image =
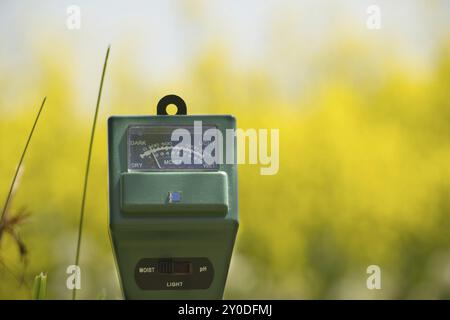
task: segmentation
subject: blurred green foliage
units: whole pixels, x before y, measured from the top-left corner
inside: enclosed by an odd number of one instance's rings
[[[106,118],[112,114],[153,114],[159,97],[172,92],[184,97],[192,114],[223,113],[236,115],[239,128],[280,128],[280,170],[276,176],[260,176],[258,166],[244,165],[239,166],[239,200],[241,224],[226,291],[225,298],[450,298],[450,125],[450,47],[443,44],[427,72],[413,67],[401,54],[375,50],[371,44],[348,40],[330,44],[324,53],[309,60],[311,79],[295,94],[287,97],[265,69],[241,70],[231,67],[230,57],[219,48],[206,49],[192,64],[187,76],[174,79],[170,83],[146,84],[138,75],[139,67],[113,46],[95,140],[89,184],[81,255],[82,287],[79,297],[93,299],[101,292],[101,298],[121,298],[108,233],[106,131]],[[22,99],[0,99],[0,195],[5,195],[41,96],[48,95],[47,105],[25,159],[23,174],[11,205],[13,211],[25,208],[31,215],[20,231],[28,250],[27,264],[24,266],[13,240],[5,236],[0,244],[0,298],[30,298],[32,279],[42,270],[48,271],[47,299],[68,299],[72,293],[66,287],[66,267],[74,262],[77,226],[91,119],[96,97],[94,87],[90,106],[81,105],[74,79],[77,67],[69,53],[60,48],[58,52],[36,49],[41,72],[33,90],[19,93]],[[382,272],[382,290],[367,290],[366,285],[366,267],[372,264],[380,265]],[[0,93],[5,89],[9,75],[0,73]],[[93,83],[100,79],[103,50],[94,59],[98,59],[98,76]],[[28,286],[18,281],[17,275],[23,275]]]

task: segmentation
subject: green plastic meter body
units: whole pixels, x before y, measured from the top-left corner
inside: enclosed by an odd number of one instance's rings
[[[201,151],[207,142],[202,142],[188,154],[193,163],[175,163],[172,158],[177,142],[171,140],[174,130],[179,129],[198,137],[210,128],[216,128],[225,138],[227,129],[235,131],[236,123],[234,117],[217,115],[159,115],[154,116],[111,116],[108,121],[109,203],[109,221],[111,238],[122,289],[125,299],[222,299],[238,225],[236,147],[233,143],[233,163],[206,163]],[[201,120],[202,132],[194,128]]]

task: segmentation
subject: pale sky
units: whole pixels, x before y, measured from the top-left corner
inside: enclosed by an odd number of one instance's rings
[[[107,44],[111,44],[116,56],[129,57],[129,61],[120,61],[125,65],[137,65],[143,79],[157,79],[161,81],[183,73],[188,69],[193,58],[198,57],[202,50],[213,45],[224,45],[231,56],[232,63],[239,68],[251,68],[256,65],[264,67],[268,73],[287,57],[277,57],[278,38],[287,36],[283,32],[277,33],[273,29],[289,30],[287,43],[292,43],[292,48],[300,46],[305,54],[314,54],[315,50],[321,50],[329,41],[338,40],[344,30],[363,40],[372,39],[383,42],[388,46],[395,45],[420,63],[430,61],[434,49],[448,34],[450,27],[450,1],[402,0],[390,1],[342,0],[274,1],[247,0],[237,1],[222,0],[162,1],[134,0],[130,1],[54,0],[29,1],[1,0],[0,5],[0,73],[13,75],[24,69],[31,74],[40,70],[34,59],[38,48],[49,50],[63,48],[69,51],[76,60],[67,62],[62,56],[60,63],[75,64],[84,77],[82,83],[98,73],[98,62],[102,61]],[[367,14],[365,9],[371,4],[376,4],[381,8],[382,29],[377,31],[369,31],[366,27]],[[72,4],[81,8],[81,30],[70,30],[66,27],[67,9]],[[92,84],[86,82],[86,90],[96,90],[97,76]]]

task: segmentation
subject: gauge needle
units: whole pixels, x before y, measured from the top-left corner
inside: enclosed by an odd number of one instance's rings
[[[158,168],[161,169],[161,167],[152,149],[151,153],[153,156],[157,165],[158,165]]]

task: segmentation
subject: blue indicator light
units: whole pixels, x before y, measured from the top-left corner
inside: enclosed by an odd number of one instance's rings
[[[181,200],[181,192],[177,191],[171,191],[173,192],[169,192],[168,195],[169,199],[169,203],[180,202]]]

